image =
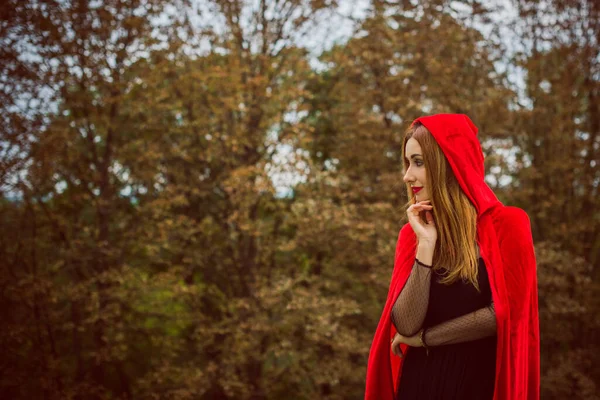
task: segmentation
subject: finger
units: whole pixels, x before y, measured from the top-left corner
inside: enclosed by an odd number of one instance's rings
[[[426,211],[425,216],[426,214],[426,219],[428,224],[433,224],[435,223],[434,220],[432,213],[430,211]]]
[[[410,207],[407,210],[408,213],[413,213],[414,215],[418,215],[418,213],[424,211],[428,210],[432,210],[433,206],[425,205],[414,205]]]
[[[414,207],[415,210],[423,211],[424,210],[430,210],[434,207],[433,206],[427,205],[422,205]]]
[[[412,205],[408,208],[417,209],[432,209],[433,207],[432,205],[428,204],[416,204]]]
[[[407,212],[409,215],[411,214],[415,216],[418,216],[421,212],[429,210],[432,210],[432,206],[416,206],[414,207],[410,206],[412,207],[408,209]]]
[[[410,206],[420,208],[423,207],[434,207],[430,204],[415,204]]]
[[[400,342],[393,344],[392,350],[393,354],[401,358],[403,357],[403,354],[400,347]]]
[[[403,355],[403,354],[400,347],[400,342],[396,342],[398,343],[395,343],[393,349],[393,353],[397,356],[401,358]]]

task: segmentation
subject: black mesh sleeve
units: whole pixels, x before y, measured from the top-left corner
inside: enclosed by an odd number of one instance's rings
[[[392,321],[395,326],[398,333],[408,337],[412,336],[420,330],[425,319],[429,302],[432,269],[419,265],[415,260],[410,274],[395,303],[392,309],[391,316]]]
[[[449,320],[425,330],[423,337],[424,341],[427,346],[435,346],[458,343],[476,340],[496,334],[496,318],[493,302],[488,306],[480,309],[468,314]]]

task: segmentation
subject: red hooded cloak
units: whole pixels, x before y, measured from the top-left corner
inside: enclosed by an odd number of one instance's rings
[[[416,119],[413,123],[419,121],[429,130],[444,153],[462,189],[477,209],[477,242],[488,273],[497,324],[496,370],[494,400],[506,400],[539,399],[539,361],[540,357],[536,263],[529,218],[522,209],[503,205],[484,181],[484,156],[477,137],[478,129],[465,114],[439,114]],[[409,276],[416,254],[417,240],[411,226],[407,222],[400,231],[396,247],[393,273],[386,302],[371,345],[367,370],[365,400],[393,400],[402,370],[403,359],[392,354],[390,342],[396,332],[390,317],[392,307]],[[404,354],[411,349],[403,343],[401,349]]]

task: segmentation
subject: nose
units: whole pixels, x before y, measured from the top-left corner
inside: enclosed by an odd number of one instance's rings
[[[409,167],[403,177],[403,181],[406,183],[409,183],[414,182],[414,178],[411,172],[411,168]]]

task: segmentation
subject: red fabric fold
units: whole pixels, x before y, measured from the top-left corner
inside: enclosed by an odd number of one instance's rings
[[[477,209],[477,241],[488,272],[497,321],[497,333],[496,370],[494,400],[539,399],[539,328],[536,262],[529,218],[522,209],[503,205],[484,181],[483,153],[477,137],[477,128],[467,116],[462,114],[439,114],[420,118],[412,122],[420,121],[432,134],[444,153],[462,189]],[[392,276],[386,302],[371,345],[367,370],[365,400],[393,400],[402,370],[402,359],[392,354],[390,342],[396,331],[390,319],[391,309],[410,273],[416,253],[416,237],[408,222],[399,232],[396,248]],[[400,345],[405,354],[411,350],[407,345]]]

